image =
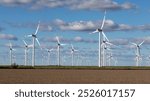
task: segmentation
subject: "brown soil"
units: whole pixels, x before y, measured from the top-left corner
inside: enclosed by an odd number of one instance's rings
[[[138,84],[136,83],[145,84],[150,83],[150,70],[90,70],[78,69],[80,70],[74,69],[76,70],[68,69],[0,69],[0,83],[3,84],[86,84],[84,83],[93,84],[113,84],[111,83],[120,84]]]

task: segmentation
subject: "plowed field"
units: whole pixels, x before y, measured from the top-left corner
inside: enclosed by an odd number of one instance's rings
[[[120,84],[138,84],[136,83],[145,84],[150,83],[150,70],[105,70],[79,69],[0,69],[0,83],[3,84],[86,84],[84,83],[93,84],[113,84],[111,83]]]

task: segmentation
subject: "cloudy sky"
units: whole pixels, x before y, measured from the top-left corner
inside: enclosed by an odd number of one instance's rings
[[[9,55],[9,49],[8,45],[10,41],[13,45],[13,48],[17,50],[13,54],[18,64],[24,64],[24,45],[22,41],[23,39],[29,44],[33,43],[32,42],[31,38],[24,37],[35,32],[38,23],[40,20],[40,29],[38,34],[38,38],[40,42],[43,49],[49,48],[56,48],[56,41],[55,37],[59,35],[61,43],[67,43],[68,45],[62,48],[63,59],[62,63],[70,63],[70,45],[68,44],[73,44],[76,49],[80,51],[76,53],[76,60],[83,59],[84,64],[97,65],[98,54],[98,34],[94,34],[90,35],[89,33],[100,27],[104,15],[104,11],[107,10],[106,16],[106,20],[104,28],[104,31],[109,39],[115,46],[111,46],[113,57],[118,60],[118,65],[135,65],[135,47],[131,45],[132,42],[139,43],[145,40],[143,46],[141,47],[142,59],[143,60],[142,65],[148,65],[149,60],[148,59],[150,48],[150,19],[150,9],[149,5],[150,1],[146,0],[144,2],[140,0],[79,0],[0,0],[0,64],[9,64],[9,59],[7,58]],[[47,54],[45,50],[41,51],[36,43],[36,64],[40,64],[42,63],[41,59],[43,55],[45,60],[47,59]],[[55,64],[56,60],[56,53],[54,50],[52,53],[52,63]],[[29,62],[31,57],[31,49],[29,49]],[[46,63],[47,62],[43,60]]]

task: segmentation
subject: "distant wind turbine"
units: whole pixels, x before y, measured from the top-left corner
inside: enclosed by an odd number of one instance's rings
[[[56,36],[57,43],[57,47],[58,57],[58,66],[60,66],[60,47],[65,45],[67,44],[61,44],[58,36]]]
[[[14,51],[13,46],[12,48],[12,43],[10,41],[9,45],[9,49],[10,57],[10,65],[12,65],[12,57],[13,59],[12,55],[12,51]]]
[[[105,66],[106,62],[105,59],[106,61],[106,56],[105,58],[106,52],[104,51],[109,50],[110,50],[108,47],[108,45],[113,45],[112,42],[111,44],[105,34],[103,34],[103,38],[101,46],[102,50],[101,48],[103,54],[102,55],[103,59],[102,60],[102,66]]]
[[[35,39],[40,47],[41,46],[38,40],[37,36],[38,30],[39,32],[40,23],[40,21],[37,27],[36,32],[34,34],[28,35],[28,37],[32,37],[33,42],[32,46],[33,44],[32,49],[33,47],[32,54],[32,65],[34,68],[35,64]]]
[[[132,43],[132,45],[136,46],[136,66],[139,66],[140,57],[141,57],[140,47],[144,42],[143,40],[140,44]]]
[[[23,40],[25,51],[25,56],[24,54],[25,60],[24,62],[25,64],[26,67],[27,65],[28,56],[27,58],[28,55],[28,50],[30,46],[31,48],[31,45],[28,45],[25,40]]]
[[[72,61],[72,66],[74,66],[74,52],[79,51],[75,49],[71,43],[71,49]]]
[[[103,31],[103,29],[105,22],[105,20],[106,10],[104,16],[102,23],[102,24],[99,30],[99,28],[97,29],[95,29],[97,30],[91,33],[99,33],[99,53],[98,66],[101,67],[102,65],[102,61],[101,57],[102,53],[101,45],[102,43],[102,39],[101,35],[103,35],[104,38],[105,36],[105,35]]]
[[[50,55],[53,50],[54,49],[46,49],[48,53],[48,65],[50,65]]]

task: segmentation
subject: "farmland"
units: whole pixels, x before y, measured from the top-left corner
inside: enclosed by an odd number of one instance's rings
[[[96,67],[79,67],[63,66],[57,67],[59,66],[37,66],[33,68],[29,66],[30,67],[19,66],[14,68],[14,67],[5,66],[1,66],[0,71],[0,83],[5,84],[29,84],[86,84],[84,83],[91,84],[113,84],[111,83],[120,84],[132,84],[143,83],[145,84],[150,83],[150,68],[148,67],[104,67],[100,68]]]

